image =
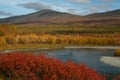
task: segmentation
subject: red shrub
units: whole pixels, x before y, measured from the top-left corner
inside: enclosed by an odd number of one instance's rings
[[[10,53],[8,54],[1,54],[0,57],[0,74],[3,74],[1,75],[5,77],[3,78],[8,78],[12,80],[105,80],[105,78],[99,74],[94,70],[87,67],[83,64],[79,65],[69,61],[64,63],[59,60],[57,60],[53,58],[47,58],[47,57],[43,55],[37,56],[35,56],[31,54],[14,53]]]

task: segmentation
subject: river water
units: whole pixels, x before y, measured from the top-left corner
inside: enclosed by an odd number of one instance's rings
[[[96,72],[105,73],[110,73],[115,74],[120,73],[120,68],[115,67],[104,63],[100,61],[100,58],[103,56],[113,56],[113,54],[115,50],[113,49],[92,49],[84,48],[80,48],[78,49],[54,49],[50,50],[52,49],[48,50],[35,50],[21,51],[27,53],[28,53],[28,52],[33,54],[36,55],[44,54],[49,57],[54,57],[54,58],[62,60],[64,62],[68,60],[72,60],[74,62],[79,64],[84,63],[88,66],[88,67],[93,68],[96,70],[98,71]]]

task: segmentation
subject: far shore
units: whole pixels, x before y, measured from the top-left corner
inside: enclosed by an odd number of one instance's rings
[[[27,48],[29,49],[25,48],[27,49],[20,49],[12,50],[8,50],[0,51],[2,53],[6,53],[17,52],[24,51],[37,50],[47,50],[51,48]]]
[[[120,46],[65,46],[67,47],[63,47],[67,49],[72,48],[89,48],[98,49],[96,48],[101,49],[120,49]]]
[[[120,46],[66,46],[64,47],[60,47],[56,48],[58,47],[52,48],[31,48],[19,49],[20,48],[16,49],[11,50],[11,48],[9,51],[9,49],[1,51],[0,52],[1,53],[5,53],[16,52],[23,51],[36,50],[42,50],[55,49],[79,49],[83,48],[84,50],[84,48],[93,49],[120,49]]]

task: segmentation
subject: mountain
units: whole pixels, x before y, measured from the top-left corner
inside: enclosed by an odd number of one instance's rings
[[[112,18],[115,17],[115,18],[119,17],[120,19],[120,9],[116,10],[106,12],[100,13],[96,13],[88,15],[86,16],[89,17],[96,17],[97,18],[102,17],[103,19],[103,17],[107,18],[108,17]]]
[[[102,25],[100,24],[105,25],[120,25],[120,9],[116,9],[118,10],[106,11],[108,12],[97,13],[91,14],[84,16],[88,19],[83,23],[88,23],[86,24],[90,23],[96,25],[100,25],[98,24]]]
[[[102,25],[100,24],[105,25],[120,25],[120,9],[116,10],[100,13],[96,13],[84,16],[80,16],[67,13],[54,11],[52,10],[43,10],[33,13],[20,16],[15,16],[3,19],[0,20],[0,23],[5,23],[20,24],[77,24],[92,25]]]
[[[24,24],[34,23],[47,24],[60,24],[72,21],[76,20],[75,21],[78,19],[80,19],[80,16],[74,15],[68,13],[64,13],[51,10],[42,10],[34,13],[33,13],[25,15],[20,16],[16,16],[7,18],[0,20],[0,23],[9,23]]]

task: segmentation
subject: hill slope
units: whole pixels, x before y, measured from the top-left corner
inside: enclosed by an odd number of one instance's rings
[[[106,18],[110,17],[111,18],[120,18],[120,9],[116,10],[106,12],[100,13],[96,13],[88,15],[86,16],[89,17],[93,17],[96,18],[94,17],[99,18],[101,17],[104,18],[102,17]]]
[[[96,13],[84,16],[73,15],[68,13],[64,13],[51,10],[43,10],[33,13],[25,15],[20,16],[16,16],[3,19],[0,20],[0,23],[7,23],[22,24],[78,24],[93,25],[102,25],[100,24],[105,25],[120,25],[120,9],[112,11],[111,11],[100,13]]]
[[[97,25],[120,25],[120,9],[116,10],[110,11],[99,13],[90,14],[85,16],[87,18],[85,22],[84,20],[83,23]]]
[[[80,16],[70,14],[66,13],[63,13],[51,10],[41,10],[41,11],[29,14],[20,16],[16,16],[7,18],[0,20],[0,23],[10,23],[23,24],[34,23],[47,24],[64,23],[72,21],[76,20],[75,21],[78,19],[80,19]]]

